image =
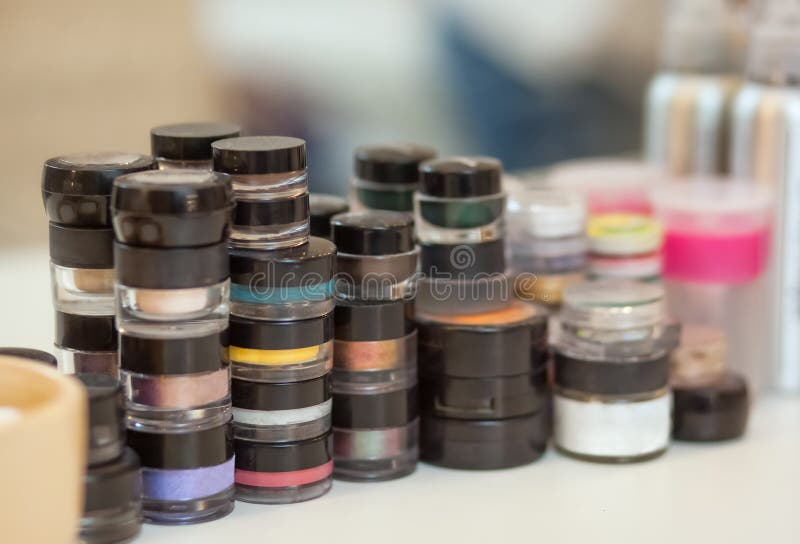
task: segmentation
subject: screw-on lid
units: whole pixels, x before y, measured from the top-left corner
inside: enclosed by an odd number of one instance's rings
[[[310,209],[310,227],[311,235],[326,238],[331,238],[331,218],[335,215],[347,212],[349,208],[347,201],[341,197],[333,195],[317,193],[313,193],[309,195]]]
[[[438,197],[464,198],[498,194],[502,191],[501,180],[502,166],[499,160],[489,157],[465,157],[457,156],[426,161],[420,165],[420,193]]]
[[[196,161],[211,160],[212,156],[211,144],[215,141],[222,139],[237,137],[240,132],[240,126],[229,123],[212,123],[186,123],[163,125],[151,129],[151,151],[154,157],[162,158],[179,161]]]
[[[114,180],[111,205],[112,212],[134,212],[144,215],[179,214],[202,214],[231,208],[232,190],[229,176],[215,172],[195,170],[155,170],[119,176]]]
[[[218,140],[212,144],[214,165],[214,170],[234,175],[249,174],[258,175],[290,172],[303,169],[307,166],[305,141],[298,138],[282,136],[250,136]]]
[[[432,148],[410,144],[363,146],[356,149],[354,156],[354,165],[356,176],[362,179],[376,182],[402,184],[416,184],[419,178],[418,168],[420,163],[436,156],[436,151]]]
[[[538,188],[519,191],[509,197],[507,209],[507,222],[509,226],[509,231],[515,234],[518,239],[521,234],[536,238],[558,238],[584,235],[587,211],[585,199],[577,193],[544,188]]]
[[[56,347],[79,351],[113,351],[117,349],[117,330],[115,324],[115,319],[113,315],[104,316],[70,314],[62,312],[56,312],[56,326],[55,343]]]
[[[78,374],[78,378],[86,388],[89,400],[88,410],[89,428],[88,438],[89,444],[89,464],[94,465],[107,462],[120,456],[125,446],[124,411],[124,401],[121,384],[113,377],[101,374]]]
[[[585,282],[569,286],[564,290],[561,317],[561,323],[567,325],[605,330],[620,330],[630,328],[647,327],[663,324],[665,316],[664,290],[660,285],[618,280],[605,280]]]
[[[217,371],[227,364],[227,330],[199,336],[172,338],[143,337],[125,333],[119,335],[120,350],[120,369],[140,374],[157,375],[183,375]]]
[[[659,222],[648,216],[637,214],[615,213],[598,215],[590,219],[587,227],[590,251],[597,254],[621,256],[648,253],[656,251],[660,248],[662,241],[662,230]]]
[[[403,212],[379,211],[369,211],[367,212],[355,212],[337,215],[331,219],[332,231],[332,239],[341,253],[361,255],[383,255],[410,252],[414,249],[414,222],[411,215]]]
[[[230,249],[230,274],[232,283],[256,288],[261,287],[277,287],[282,288],[315,285],[329,281],[334,277],[336,246],[328,240],[312,236],[306,244],[290,248],[268,251]]]

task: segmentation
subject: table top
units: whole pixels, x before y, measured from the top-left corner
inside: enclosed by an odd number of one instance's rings
[[[237,503],[234,512],[226,518],[201,525],[172,527],[145,525],[137,543],[207,544],[265,541],[404,543],[437,541],[446,542],[603,542],[607,541],[660,543],[701,542],[800,542],[800,396],[764,395],[756,400],[747,436],[737,441],[717,444],[674,444],[662,458],[640,464],[606,465],[581,462],[549,450],[541,460],[527,466],[501,471],[472,472],[443,469],[422,464],[412,476],[390,482],[357,484],[336,481],[328,495],[305,503],[277,506]],[[0,329],[0,345],[50,349],[53,332],[46,247],[1,251],[2,285],[0,293],[6,309]]]

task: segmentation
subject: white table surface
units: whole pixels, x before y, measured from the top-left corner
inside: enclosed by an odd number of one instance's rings
[[[541,543],[570,542],[705,543],[800,542],[800,397],[765,395],[757,400],[745,439],[716,445],[675,444],[662,458],[642,464],[615,466],[579,462],[549,451],[537,463],[515,469],[486,472],[455,471],[420,465],[415,474],[400,480],[374,484],[334,483],[333,489],[324,497],[304,503],[280,506],[263,506],[238,503],[231,516],[206,524],[176,527],[145,526],[137,542],[175,544],[286,542],[416,543],[421,542]],[[50,347],[53,331],[46,248],[0,251],[0,298],[5,304],[0,332],[0,346]]]

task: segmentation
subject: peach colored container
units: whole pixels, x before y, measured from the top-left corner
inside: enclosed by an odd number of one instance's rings
[[[75,542],[83,505],[83,476],[86,464],[87,401],[85,392],[78,381],[39,362],[12,356],[0,356],[0,524],[3,542],[60,544]]]

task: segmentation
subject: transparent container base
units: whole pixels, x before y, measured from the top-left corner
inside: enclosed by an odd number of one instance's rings
[[[80,521],[78,542],[82,544],[100,544],[130,542],[139,534],[143,519],[140,503],[131,503],[131,508],[121,511],[96,511],[84,513]]]
[[[278,487],[273,488],[267,487],[259,487],[236,483],[236,500],[244,502],[263,504],[286,504],[302,502],[317,498],[325,494],[331,489],[333,477],[329,476],[320,481],[296,486]]]
[[[263,226],[255,226],[233,225],[230,238],[230,243],[233,247],[245,249],[257,249],[268,250],[293,247],[301,245],[307,242],[310,234],[310,224],[308,220],[304,220],[286,224]]]
[[[416,295],[416,278],[412,277],[399,281],[395,278],[387,276],[381,277],[365,278],[360,281],[340,276],[337,280],[334,288],[337,298],[347,300],[391,301],[400,300],[412,300]]]
[[[196,422],[221,417],[231,409],[231,398],[229,394],[210,405],[190,408],[173,408],[155,407],[134,403],[129,400],[126,404],[126,411],[128,419],[132,424],[141,425],[148,427],[155,427],[167,425],[177,430],[183,427],[190,427]]]
[[[117,283],[117,315],[119,321],[131,324],[139,322],[159,322],[205,321],[228,320],[229,279],[213,285],[181,289],[153,289],[129,287]]]
[[[308,179],[306,169],[282,173],[266,174],[248,174],[231,175],[232,186],[235,197],[258,198],[288,197],[299,195],[308,192]]]
[[[309,319],[322,316],[333,311],[335,303],[332,297],[322,300],[269,303],[246,302],[231,300],[230,305],[231,314],[252,319],[256,319],[272,321],[291,321]]]
[[[498,240],[503,237],[503,217],[506,199],[504,193],[465,198],[438,197],[417,193],[414,201],[415,223],[419,240],[423,242],[445,244],[482,242]]]
[[[212,335],[226,330],[228,326],[228,320],[227,315],[223,318],[216,316],[212,319],[192,320],[172,323],[141,320],[123,320],[118,315],[117,327],[119,332],[128,335],[159,339],[189,338]]]
[[[335,479],[354,481],[379,481],[396,479],[414,472],[419,456],[419,419],[415,420],[405,426],[379,429],[350,429],[334,428],[334,470],[333,475]]]
[[[333,339],[323,344],[288,350],[262,350],[245,348],[234,346],[229,346],[229,356],[232,366],[232,376],[239,379],[272,383],[302,381],[316,378],[327,373],[332,369],[333,361]]]
[[[305,440],[317,437],[329,432],[331,428],[331,414],[332,398],[319,405],[291,410],[284,410],[267,412],[233,407],[234,426],[233,430],[235,438],[261,442],[292,442]]]
[[[50,266],[53,297],[55,309],[61,312],[84,315],[109,315],[114,313],[114,269],[91,269],[69,268],[51,263]]]
[[[232,485],[230,488],[211,496],[198,499],[175,501],[143,499],[143,512],[145,521],[149,523],[171,525],[201,523],[221,518],[229,514],[234,509],[234,495],[235,489]]]
[[[408,212],[413,212],[413,199],[414,193],[417,188],[417,183],[392,183],[376,182],[355,178],[351,178],[348,200],[352,211],[377,210]]]
[[[429,223],[422,219],[418,219],[416,224],[417,234],[420,241],[426,243],[445,244],[478,243],[494,241],[503,238],[503,223],[502,218],[482,226],[471,228],[448,228],[442,227]]]
[[[334,462],[334,478],[345,481],[362,482],[370,481],[375,482],[397,479],[412,474],[416,469],[419,453],[419,448],[415,447],[391,458],[375,459],[360,459],[336,458]]]
[[[461,315],[496,311],[505,308],[513,295],[513,284],[505,275],[497,274],[472,280],[452,279],[441,279],[423,278],[418,283],[416,302],[416,308],[418,312],[433,314],[450,314]]]
[[[175,160],[163,158],[157,158],[158,166],[160,170],[200,170],[209,171],[213,169],[213,160]]]
[[[69,374],[95,373],[108,375],[115,378],[118,377],[118,351],[102,351],[98,352],[76,351],[55,346],[55,354],[58,361],[58,368],[62,373]]]
[[[571,451],[555,443],[555,449],[560,453],[577,460],[606,464],[625,464],[643,462],[655,459],[661,456],[667,451],[668,447],[666,446],[658,450],[643,454],[626,456],[612,456],[594,455]]]

